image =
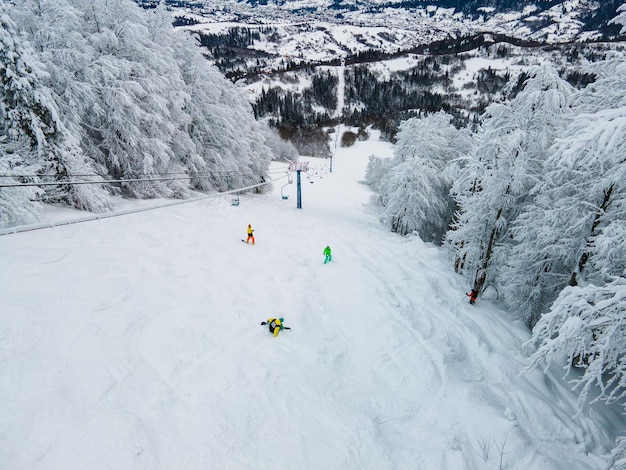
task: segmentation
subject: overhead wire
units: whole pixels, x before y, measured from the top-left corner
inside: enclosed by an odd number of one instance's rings
[[[155,172],[147,174],[140,174],[136,176],[139,177],[154,175],[160,176],[167,175],[185,175],[191,178],[207,176],[257,176],[259,175],[249,173],[232,171],[220,172],[210,172],[204,171],[196,173],[190,175],[188,172],[180,171],[176,172]],[[67,177],[95,177],[104,178],[105,175],[94,173],[90,173],[68,174],[60,175],[57,173],[42,173],[38,174],[34,173],[30,174],[1,173],[0,177],[5,178],[24,178],[47,177],[56,177],[60,176]],[[272,170],[267,172],[268,174],[279,173],[286,171],[285,169],[275,168]],[[288,165],[284,167],[288,169]]]
[[[59,222],[19,226],[4,229],[0,229],[0,236],[7,235],[29,231],[33,231],[60,226],[69,225],[97,220],[122,216],[132,214],[178,205],[189,203],[211,198],[221,197],[225,195],[244,191],[269,184],[287,177],[282,175],[281,177],[260,183],[223,192],[219,192],[190,199],[172,201],[154,206],[101,214],[96,214],[78,219],[61,221]]]
[[[234,176],[249,177],[263,177],[264,175],[245,173],[225,172],[227,173],[206,173],[176,177],[172,176],[160,178],[138,178],[108,179],[96,181],[84,181],[60,180],[52,182],[40,182],[0,183],[0,188],[26,187],[33,186],[54,186],[72,184],[80,185],[85,184],[106,184],[136,182],[153,182],[160,181],[189,180],[199,178],[226,178]],[[0,177],[7,178],[27,178],[50,177],[56,177],[60,175],[20,175],[0,174]],[[102,175],[92,174],[69,174],[62,177],[94,177],[103,178]],[[153,175],[186,175],[182,172],[172,172],[170,173],[153,173]],[[266,173],[267,175],[283,173],[288,170],[279,170],[277,169]]]

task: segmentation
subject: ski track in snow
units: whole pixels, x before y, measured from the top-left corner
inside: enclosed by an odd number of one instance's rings
[[[282,201],[278,184],[271,195],[244,195],[235,209],[225,197],[120,217],[0,238],[0,256],[6,267],[0,275],[5,307],[0,322],[0,467],[14,469],[184,468],[189,469],[497,469],[501,459],[496,447],[504,445],[504,462],[510,469],[602,469],[611,439],[602,429],[602,416],[575,413],[574,396],[558,379],[535,372],[519,375],[526,365],[522,344],[530,335],[487,299],[470,307],[464,294],[468,287],[453,273],[441,250],[414,237],[398,237],[379,224],[367,205],[371,192],[361,182],[369,154],[390,155],[389,145],[371,140],[337,152],[332,173],[327,173],[328,162],[312,159],[319,175],[302,181],[303,209],[295,209],[295,183],[288,187],[290,199]],[[283,316],[289,329],[274,339],[260,322],[272,316]],[[255,228],[256,245],[242,244],[248,222]],[[330,243],[334,261],[324,266],[322,250]]]

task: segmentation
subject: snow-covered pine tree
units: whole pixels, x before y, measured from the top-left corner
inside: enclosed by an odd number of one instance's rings
[[[510,102],[490,105],[483,115],[481,127],[476,137],[476,142],[461,176],[454,184],[452,193],[460,208],[452,229],[447,234],[447,243],[455,249],[457,270],[469,277],[474,288],[480,292],[486,285],[499,283],[498,271],[507,261],[512,241],[509,231],[510,224],[532,200],[532,190],[541,181],[546,152],[562,128],[566,125],[570,98],[574,90],[549,66],[531,68],[523,90]]]
[[[608,24],[619,24],[623,26],[620,31],[620,35],[626,33],[626,3],[624,3],[619,7],[618,7],[616,11],[618,14],[616,17],[608,21]]]
[[[373,171],[381,172],[380,179],[376,184],[383,210],[383,218],[393,231],[403,235],[416,231],[424,241],[440,243],[454,212],[454,204],[449,194],[454,174],[451,163],[468,147],[469,138],[466,131],[457,129],[451,124],[453,117],[443,111],[421,118],[412,118],[402,123],[398,131],[393,161],[385,164],[377,163],[374,159],[369,162],[367,181],[374,181]]]

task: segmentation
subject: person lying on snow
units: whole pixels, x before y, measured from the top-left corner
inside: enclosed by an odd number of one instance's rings
[[[279,335],[277,334],[284,329],[289,329],[291,328],[283,326],[284,318],[269,318],[267,321],[261,322],[261,325],[269,325],[269,330],[275,337]]]

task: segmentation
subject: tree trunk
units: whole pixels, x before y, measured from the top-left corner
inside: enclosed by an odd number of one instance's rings
[[[482,259],[482,266],[477,271],[474,283],[474,288],[477,292],[481,292],[487,277],[487,273],[495,243],[496,237],[499,233],[494,225],[491,231],[490,237],[484,257]],[[502,205],[497,212],[494,224],[495,225],[502,215],[504,208]],[[505,195],[508,195],[510,191],[510,184],[505,191]]]
[[[604,197],[602,203],[596,212],[593,223],[591,227],[590,234],[586,242],[587,249],[583,253],[578,263],[577,270],[573,271],[570,278],[569,286],[578,286],[578,275],[583,273],[590,256],[589,248],[591,244],[590,240],[596,235],[596,229],[600,223],[601,219],[611,202],[611,197],[614,187],[613,183],[604,193]]]

